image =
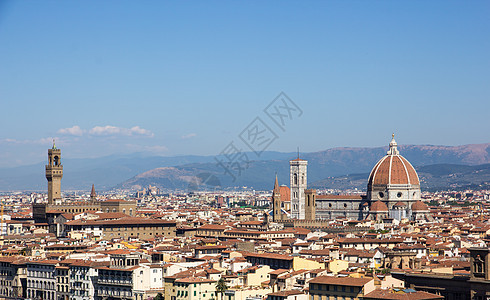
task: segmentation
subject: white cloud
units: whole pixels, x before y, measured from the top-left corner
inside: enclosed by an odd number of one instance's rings
[[[131,128],[116,127],[116,126],[107,125],[105,126],[96,126],[89,130],[89,134],[97,136],[109,136],[113,135],[136,136],[143,136],[152,137],[155,135],[151,131],[142,128],[138,126],[135,126]]]
[[[60,134],[64,134],[77,136],[81,136],[84,134],[85,130],[81,129],[78,125],[76,125],[70,128],[63,128],[58,130],[59,135]]]
[[[186,135],[181,136],[181,139],[189,139],[197,136],[197,134],[195,133],[191,133]]]
[[[140,128],[139,126],[135,126],[130,129],[131,136],[132,135],[140,135],[149,136],[153,137],[155,135],[152,132],[146,129]]]

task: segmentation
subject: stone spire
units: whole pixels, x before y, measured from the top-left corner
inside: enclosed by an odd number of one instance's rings
[[[274,187],[273,193],[279,193],[280,191],[279,185],[278,182],[277,173],[276,175]]]
[[[96,195],[97,197],[95,190],[94,183],[92,186],[90,197],[92,202],[94,202],[96,199]]]
[[[397,149],[397,144],[394,138],[394,132],[392,135],[392,139],[389,145],[390,148],[389,149],[387,153],[389,155],[399,155],[399,151]]]
[[[282,205],[281,197],[280,192],[280,188],[278,183],[277,172],[276,174],[274,189],[272,194],[273,214],[273,222],[277,222],[282,219],[281,207]]]

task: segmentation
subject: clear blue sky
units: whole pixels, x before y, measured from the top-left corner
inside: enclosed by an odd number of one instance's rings
[[[396,131],[398,144],[424,144],[453,145],[489,142],[490,117],[490,1],[481,1],[147,1],[0,1],[0,96],[2,111],[0,122],[0,168],[43,161],[54,136],[65,157],[94,157],[118,153],[144,152],[161,155],[195,154],[216,155],[244,129],[283,90],[304,112],[300,118],[290,121],[269,150],[292,152],[300,145],[302,151],[317,151],[340,146],[379,146],[388,144],[392,133]]]

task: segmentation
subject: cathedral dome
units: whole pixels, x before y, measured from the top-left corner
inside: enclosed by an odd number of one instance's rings
[[[388,212],[388,208],[386,204],[379,200],[375,202],[371,205],[371,206],[369,210],[372,212]]]
[[[397,144],[393,135],[393,137],[390,143],[390,148],[386,156],[380,159],[372,170],[369,177],[368,186],[392,185],[396,184],[405,185],[418,185],[420,184],[418,176],[414,168],[404,157],[400,155],[397,149]]]
[[[428,205],[419,200],[419,201],[414,202],[411,207],[412,211],[427,211],[429,210]]]
[[[394,207],[403,208],[407,207],[407,206],[404,202],[398,201],[399,202],[395,203]]]

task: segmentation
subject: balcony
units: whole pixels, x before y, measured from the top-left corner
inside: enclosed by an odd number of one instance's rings
[[[98,284],[118,285],[123,286],[128,286],[132,287],[133,283],[132,284],[132,280],[114,279],[115,278],[108,279],[110,278],[99,278],[97,281]]]

